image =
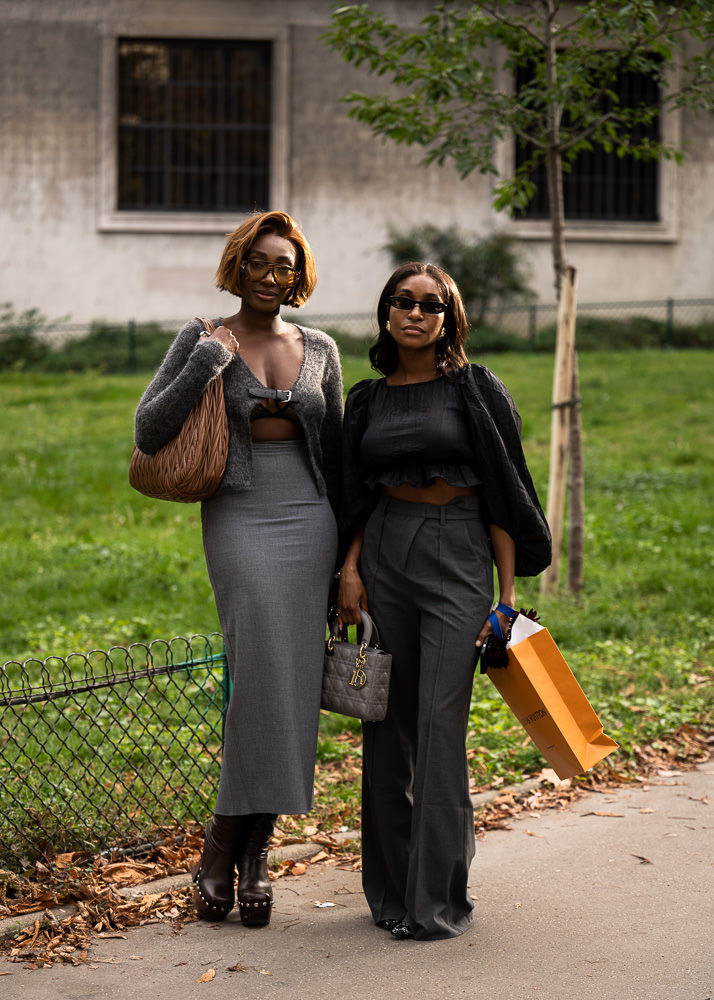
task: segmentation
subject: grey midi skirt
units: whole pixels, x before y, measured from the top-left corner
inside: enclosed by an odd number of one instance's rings
[[[313,802],[314,770],[319,717],[327,599],[337,551],[337,528],[329,501],[318,493],[309,465],[305,442],[284,441],[253,443],[253,486],[250,490],[221,493],[202,504],[203,539],[207,565],[225,643],[232,688],[226,721],[220,780],[215,812],[226,815],[254,813],[295,814],[309,811]]]

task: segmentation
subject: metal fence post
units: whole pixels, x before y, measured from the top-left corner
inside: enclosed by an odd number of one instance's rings
[[[136,346],[136,330],[135,321],[130,320],[128,324],[128,367],[130,372],[134,373],[137,369]]]
[[[529,307],[529,312],[528,335],[530,350],[534,351],[536,346],[537,324],[537,305],[532,303]]]
[[[674,343],[674,299],[669,297],[666,301],[666,319],[665,342],[665,346],[672,347]]]

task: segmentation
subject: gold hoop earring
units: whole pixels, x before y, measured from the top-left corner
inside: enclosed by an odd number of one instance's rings
[[[385,324],[385,329],[388,334],[390,331],[390,322],[388,319]]]

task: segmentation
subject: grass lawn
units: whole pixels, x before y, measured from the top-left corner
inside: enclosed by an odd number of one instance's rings
[[[622,760],[640,743],[661,738],[684,722],[702,726],[712,719],[714,538],[712,507],[714,482],[714,352],[693,351],[589,352],[580,358],[586,485],[585,585],[580,605],[567,596],[540,598],[537,580],[518,581],[517,603],[537,608],[613,737],[622,743]],[[3,403],[0,440],[0,572],[3,583],[0,607],[0,663],[219,629],[203,557],[198,507],[149,500],[131,490],[127,478],[135,406],[151,375],[103,376],[95,374],[37,375],[15,373],[0,376]],[[529,773],[544,765],[485,677],[476,677],[469,740],[477,782]],[[523,418],[524,444],[533,476],[545,507],[548,470],[552,355],[497,354],[483,359],[509,386]],[[326,716],[320,750],[322,764],[329,765],[356,753],[353,742],[339,740],[345,720]],[[345,358],[345,386],[370,374],[367,360]],[[354,803],[354,790],[333,784],[324,794]]]

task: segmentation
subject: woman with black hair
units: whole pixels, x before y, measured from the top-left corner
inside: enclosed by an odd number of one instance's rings
[[[347,553],[341,570],[338,603],[340,624],[357,624],[361,607],[374,617],[384,646],[393,656],[388,711],[384,722],[364,724],[362,824],[363,887],[375,922],[399,939],[433,940],[461,935],[471,924],[473,904],[467,886],[475,839],[465,745],[475,660],[486,637],[506,633],[515,614],[515,575],[537,575],[551,560],[550,534],[525,462],[520,440],[520,419],[507,388],[483,365],[470,365],[463,349],[469,323],[454,279],[433,264],[408,263],[395,270],[381,293],[378,306],[379,337],[369,353],[372,366],[385,377],[356,383],[347,397],[343,427],[343,547]],[[494,561],[499,584],[499,602],[492,612]]]

